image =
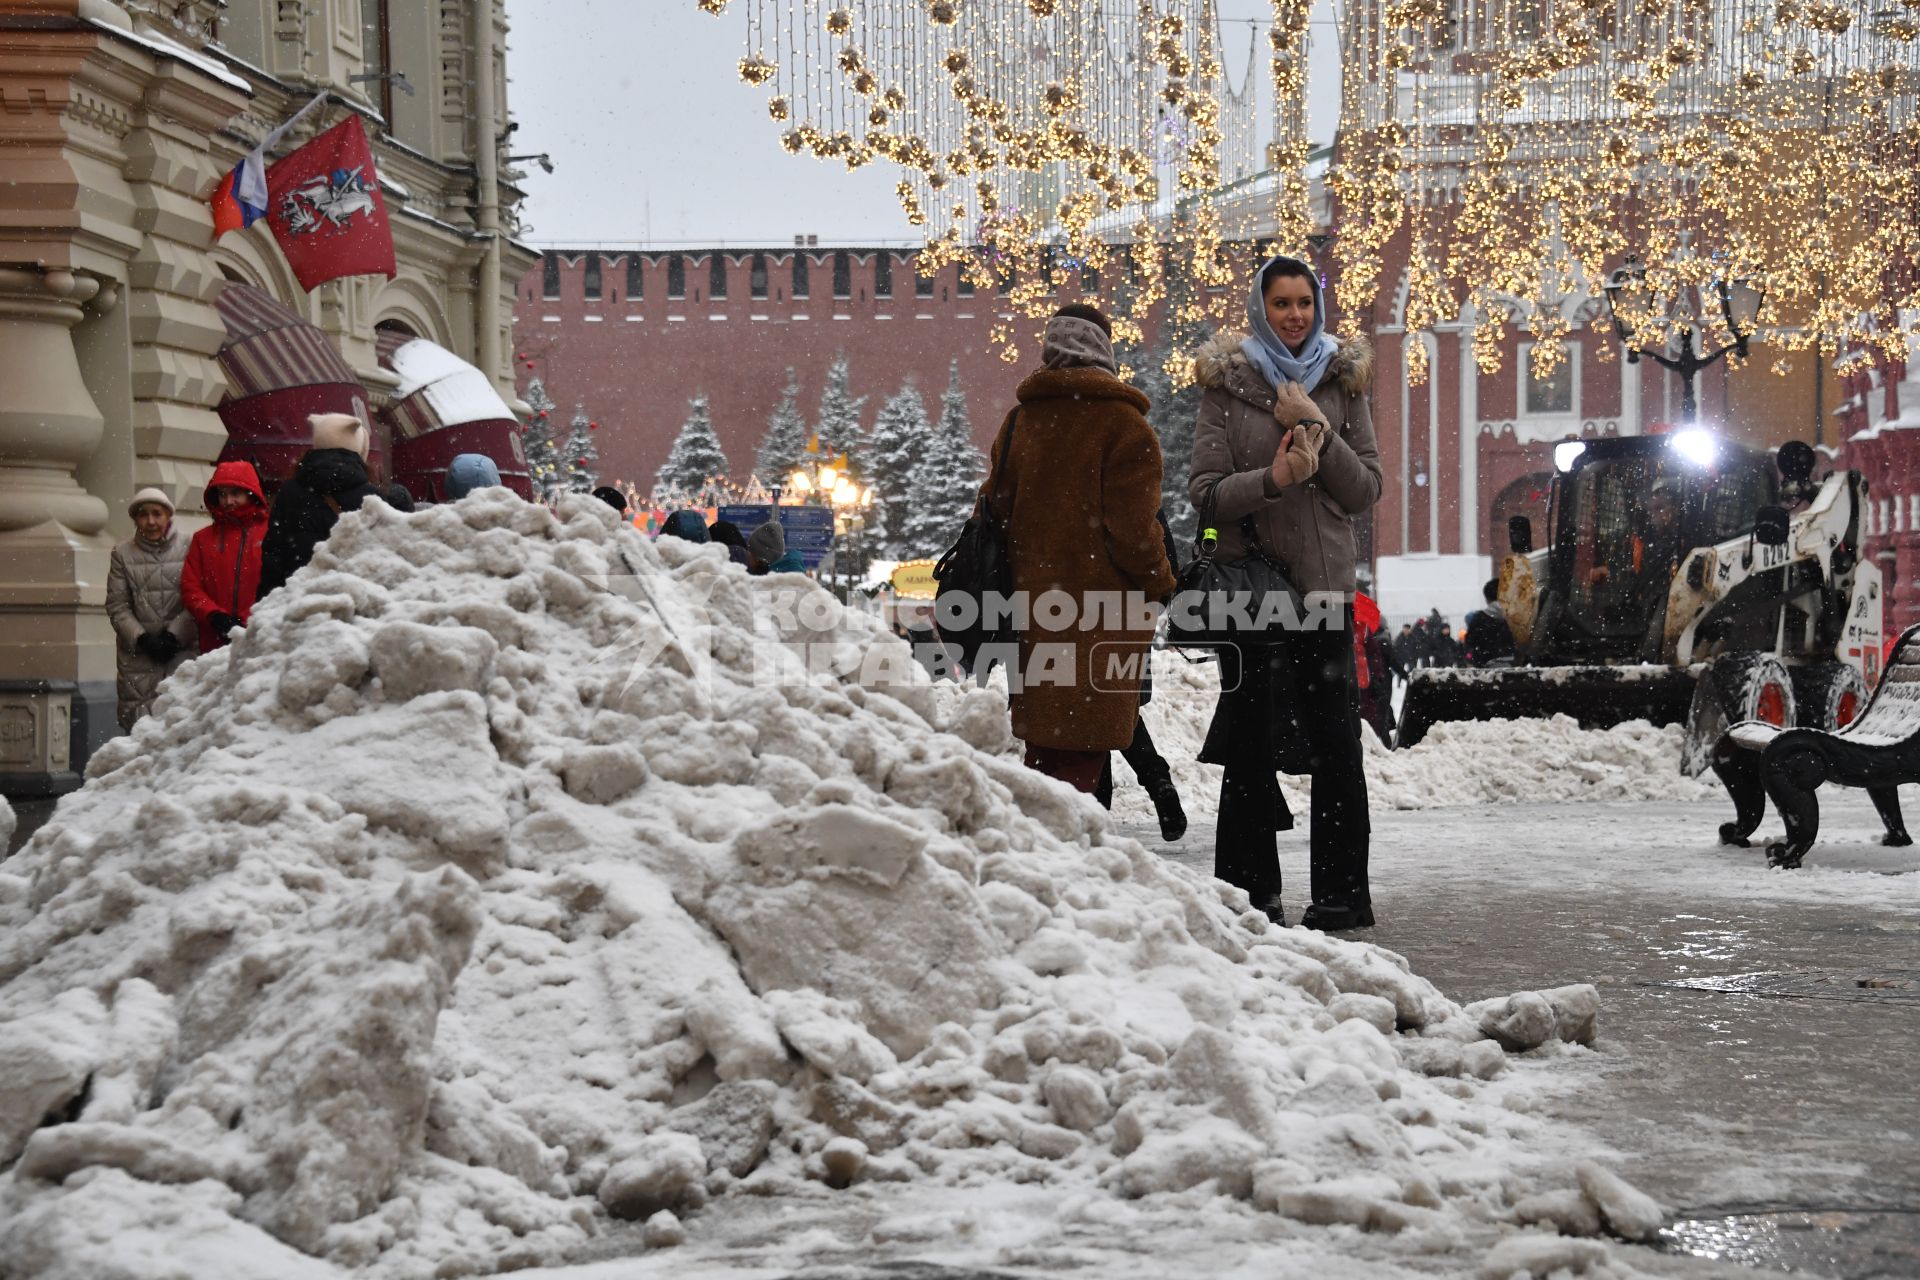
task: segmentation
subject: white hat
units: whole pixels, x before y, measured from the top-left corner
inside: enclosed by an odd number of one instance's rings
[[[316,449],[333,448],[351,449],[365,459],[370,447],[370,435],[364,422],[355,415],[340,413],[309,414],[308,420],[312,433],[312,447]]]
[[[135,493],[128,504],[127,510],[130,517],[136,515],[138,508],[148,504],[156,504],[164,507],[170,516],[175,513],[175,506],[171,499],[161,489],[154,487],[146,487]]]

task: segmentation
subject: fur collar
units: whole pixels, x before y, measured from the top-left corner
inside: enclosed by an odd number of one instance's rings
[[[1205,388],[1226,387],[1231,373],[1240,370],[1242,378],[1250,377],[1271,395],[1260,376],[1254,371],[1241,350],[1244,334],[1220,332],[1203,344],[1194,354],[1195,379]],[[1374,352],[1368,340],[1359,336],[1336,335],[1339,347],[1329,367],[1326,381],[1338,380],[1344,390],[1351,395],[1362,395],[1370,388]]]
[[[1091,367],[1069,368],[1036,370],[1023,379],[1016,391],[1017,399],[1023,404],[1052,399],[1099,400],[1120,400],[1144,415],[1152,404],[1142,392],[1102,369]]]

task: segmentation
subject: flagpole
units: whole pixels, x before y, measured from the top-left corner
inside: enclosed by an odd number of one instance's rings
[[[329,95],[326,91],[321,91],[289,118],[270,132],[254,150],[263,154],[268,150],[276,146],[287,133],[309,114],[326,101]]]

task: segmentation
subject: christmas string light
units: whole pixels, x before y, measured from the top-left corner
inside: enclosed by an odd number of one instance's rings
[[[1684,330],[1715,346],[1732,341],[1717,291],[1733,280],[1764,282],[1768,299],[1758,336],[1785,353],[1815,349],[1827,357],[1905,359],[1920,288],[1913,257],[1920,216],[1920,133],[1914,108],[1920,84],[1920,3],[1874,12],[1829,0],[1565,0],[1393,0],[1346,8],[1340,157],[1330,178],[1340,201],[1338,301],[1346,309],[1371,306],[1382,290],[1403,290],[1410,377],[1424,376],[1424,333],[1456,314],[1472,324],[1476,363],[1495,371],[1509,325],[1521,324],[1533,335],[1533,373],[1551,374],[1574,322],[1602,314],[1572,303],[1597,297],[1631,254],[1644,284],[1622,308],[1635,347],[1661,349]],[[1397,236],[1410,246],[1405,280],[1382,280],[1382,264]]]
[[[1875,10],[1837,0],[1350,0],[1342,11],[1340,144],[1326,180],[1338,205],[1336,304],[1361,315],[1385,292],[1407,328],[1410,376],[1425,377],[1426,334],[1456,316],[1471,327],[1475,362],[1492,373],[1515,325],[1532,335],[1533,373],[1552,374],[1574,324],[1598,321],[1592,301],[1631,254],[1644,286],[1622,308],[1635,346],[1660,348],[1684,331],[1716,346],[1732,340],[1716,292],[1729,280],[1763,281],[1769,300],[1757,334],[1785,355],[1810,350],[1847,359],[1904,358],[1920,296],[1914,249],[1920,222],[1920,0],[1892,0]],[[1264,152],[1255,147],[1251,74],[1235,89],[1226,74],[1213,0],[1001,0],[740,0],[750,17],[741,79],[766,91],[786,149],[848,164],[893,163],[902,207],[927,236],[921,270],[955,265],[1017,318],[1045,315],[1057,288],[1076,272],[1097,276],[1120,337],[1138,339],[1140,318],[1171,295],[1180,324],[1228,321],[1239,300],[1225,285],[1250,263],[1247,182],[1262,161],[1270,249],[1298,251],[1313,227],[1304,109],[1310,0],[1272,0],[1267,67],[1275,130]],[[1014,321],[992,334],[1006,359],[1018,356]],[[1384,264],[1398,245],[1407,260],[1403,277],[1384,279]]]
[[[1074,277],[1101,283],[1095,297],[1114,314],[1120,336],[1138,338],[1141,317],[1163,299],[1167,265],[1208,285],[1229,283],[1237,265],[1223,251],[1222,191],[1260,170],[1252,54],[1238,90],[1225,74],[1215,0],[744,0],[747,47],[737,66],[742,82],[764,91],[784,149],[857,168],[877,162],[897,166],[896,195],[911,225],[925,229],[922,273],[956,265],[976,289],[1000,293],[1013,320],[997,322],[990,337],[1004,359],[1018,359],[1020,324],[1050,314],[1060,287]],[[1304,173],[1303,112],[1292,109],[1297,137],[1285,154],[1300,156],[1302,177],[1285,188],[1295,209],[1285,235],[1303,241],[1310,212]],[[1295,64],[1287,93],[1303,94],[1306,0],[1285,0]],[[1238,306],[1202,287],[1183,295],[1182,312],[1219,320]]]

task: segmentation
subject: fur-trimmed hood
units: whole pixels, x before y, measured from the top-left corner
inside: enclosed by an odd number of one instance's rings
[[[1264,387],[1264,380],[1254,369],[1240,348],[1246,335],[1237,333],[1219,333],[1198,348],[1193,357],[1196,380],[1205,388],[1227,387],[1230,374],[1236,369]],[[1364,394],[1371,385],[1373,350],[1369,340],[1357,336],[1335,335],[1339,346],[1328,369],[1327,380],[1337,379],[1345,391],[1354,395]],[[1271,400],[1271,389],[1267,387],[1267,395]]]

